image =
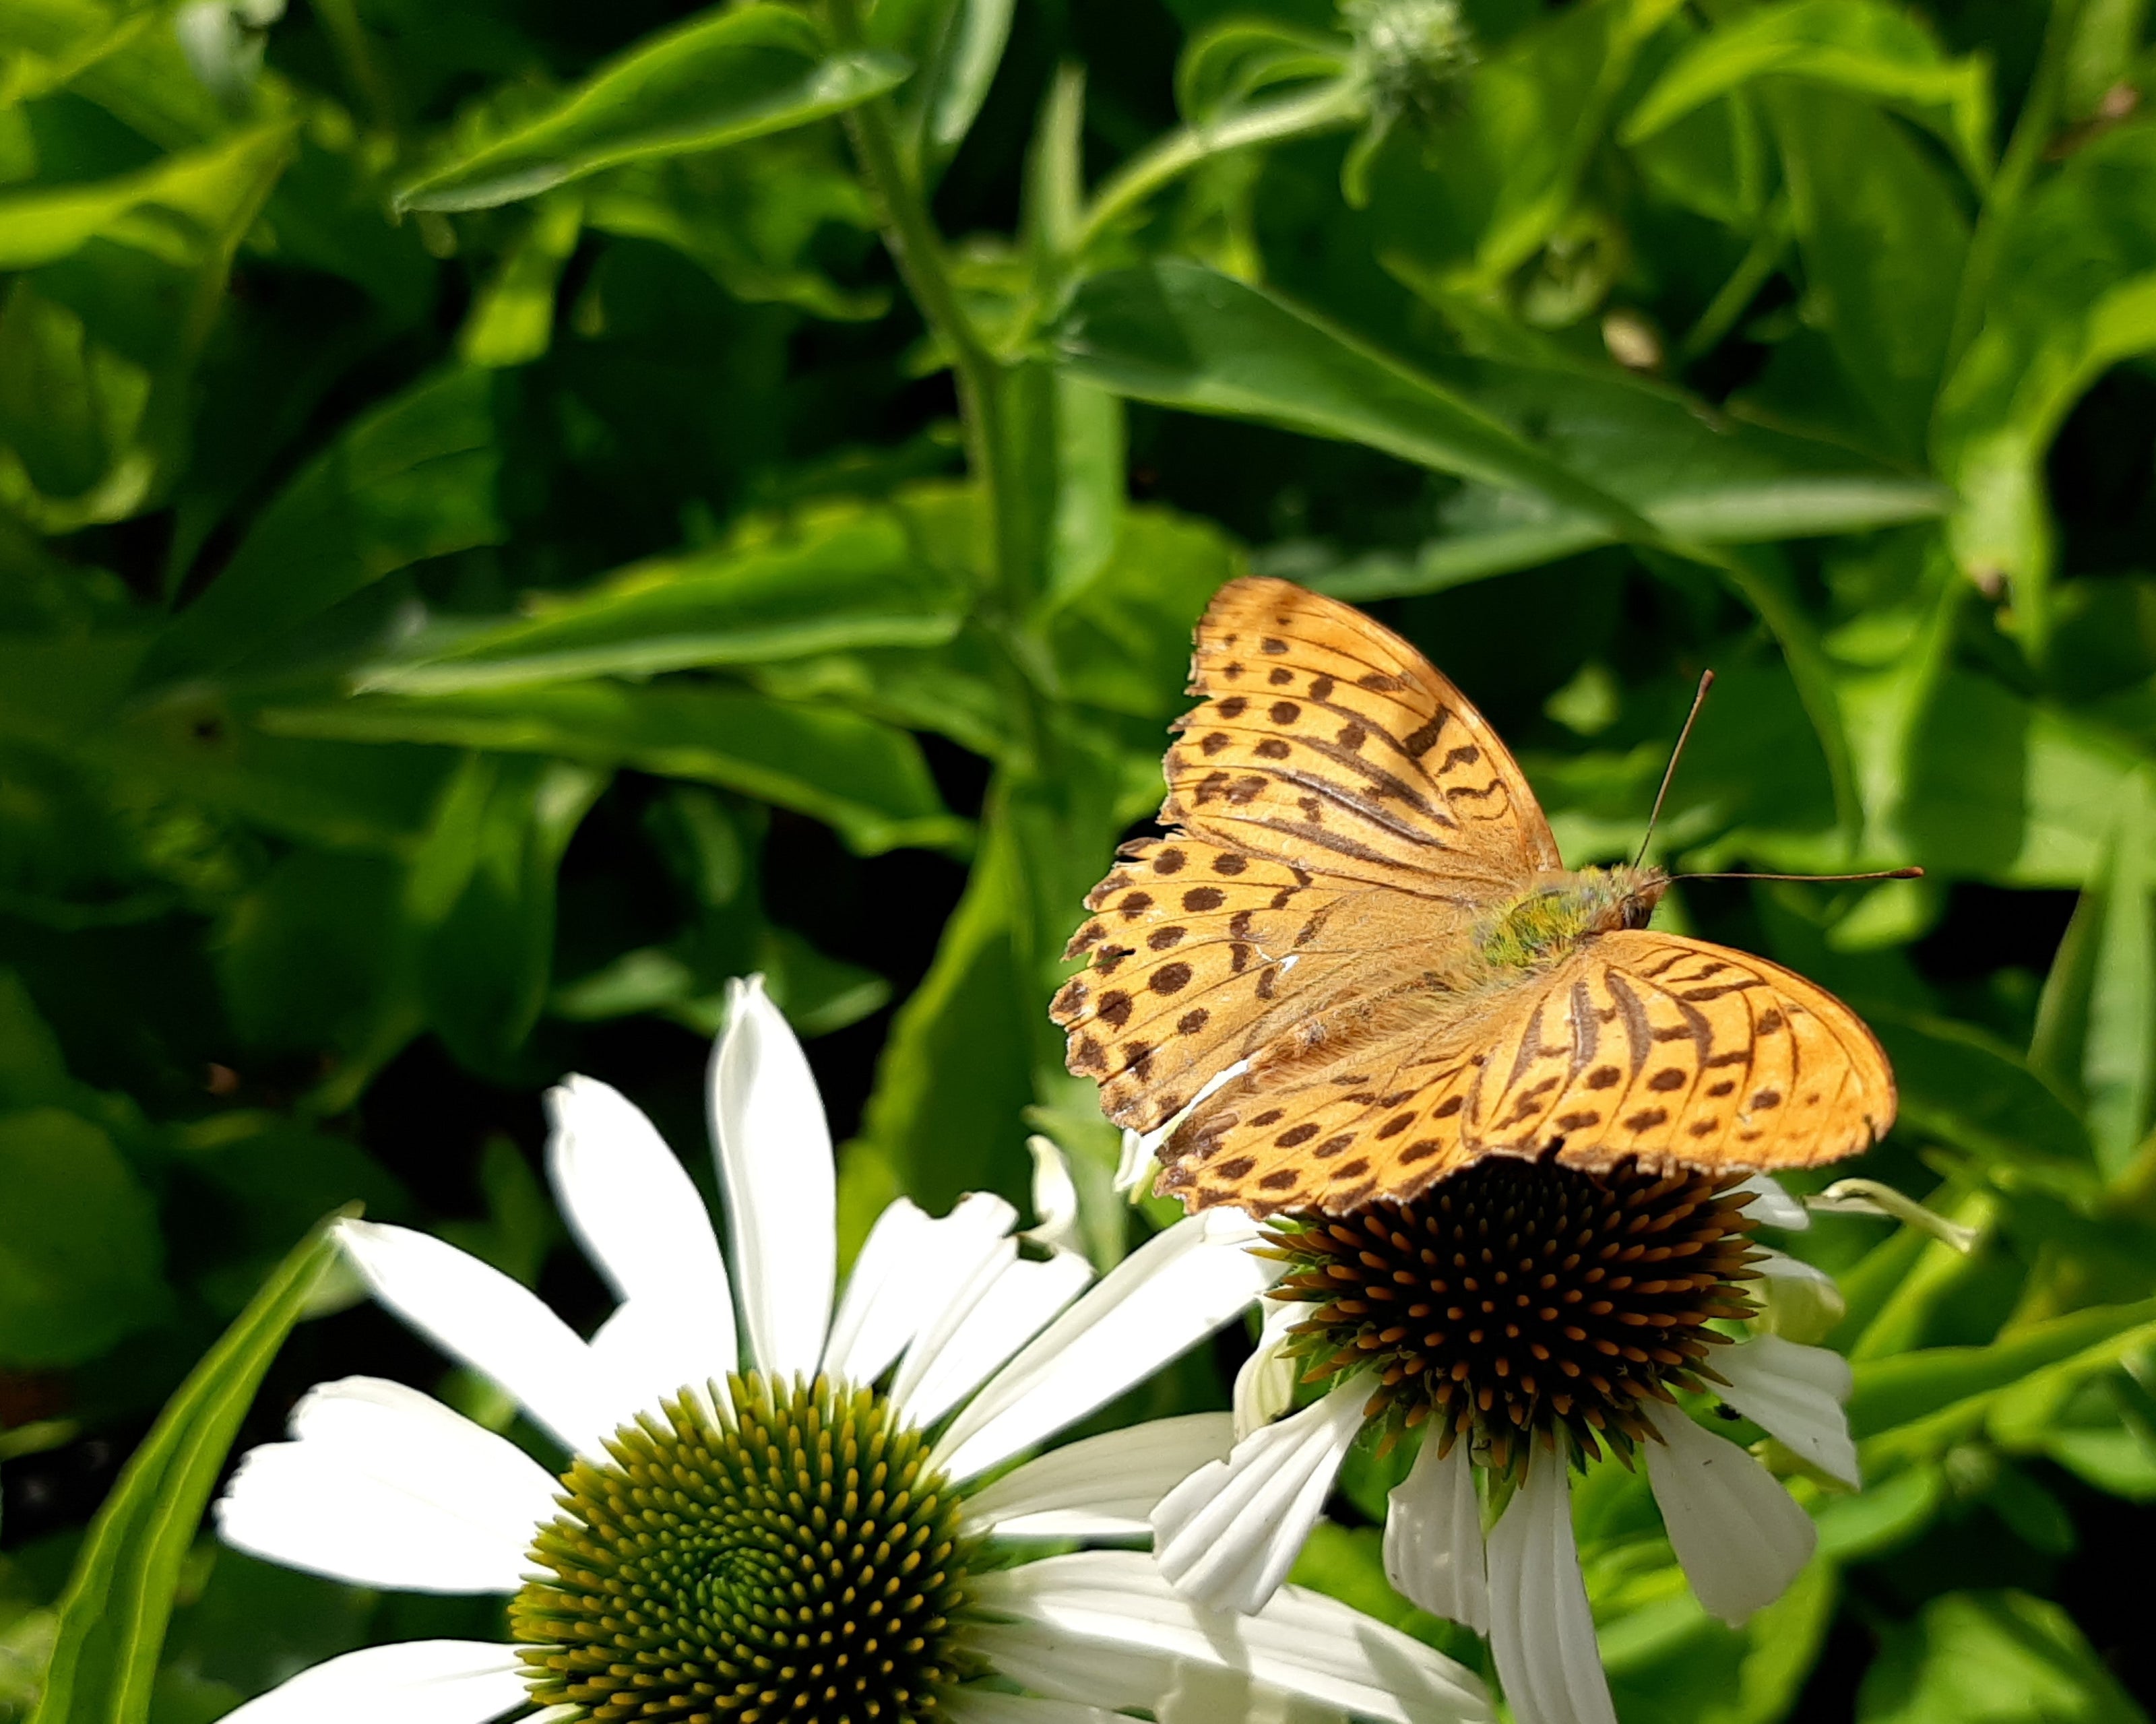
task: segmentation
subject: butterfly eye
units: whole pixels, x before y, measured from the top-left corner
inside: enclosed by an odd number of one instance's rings
[[[1624,900],[1620,912],[1621,924],[1627,930],[1644,929],[1650,921],[1654,907],[1652,901],[1643,895],[1629,896]]]

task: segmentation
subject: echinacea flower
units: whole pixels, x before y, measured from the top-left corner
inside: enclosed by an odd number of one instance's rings
[[[1407,1724],[1489,1717],[1476,1679],[1429,1648],[1329,1598],[1286,1588],[1255,1619],[1223,1614],[1178,1598],[1142,1550],[1076,1550],[1037,1557],[1038,1542],[1142,1539],[1161,1494],[1231,1441],[1229,1414],[1187,1415],[1094,1435],[1010,1465],[1235,1316],[1270,1278],[1236,1218],[1194,1218],[1156,1237],[1101,1280],[1068,1249],[1068,1176],[1044,1154],[1035,1191],[1051,1212],[1024,1255],[1010,1204],[976,1194],[937,1220],[901,1198],[877,1220],[842,1291],[836,1287],[834,1159],[821,1105],[798,1044],[757,983],[738,984],[712,1063],[710,1105],[732,1246],[723,1254],[690,1178],[641,1113],[607,1085],[574,1077],[552,1093],[549,1174],[576,1235],[621,1302],[588,1342],[517,1283],[437,1239],[394,1227],[343,1223],[341,1244],[378,1297],[449,1353],[506,1389],[568,1457],[558,1478],[507,1439],[407,1386],[360,1377],[319,1385],[298,1404],[287,1441],[253,1450],[218,1509],[224,1540],[267,1559],[372,1588],[507,1595],[506,1639],[385,1644],[326,1660],[238,1710],[233,1724],[480,1724],[505,1716],[661,1724],[1099,1724],[1134,1706],[1170,1724],[1255,1716],[1364,1716]]]
[[[1755,1205],[1784,1224],[1803,1224],[1804,1212],[1769,1181],[1619,1167],[1592,1174],[1549,1163],[1490,1158],[1435,1185],[1412,1202],[1276,1220],[1263,1248],[1285,1265],[1265,1339],[1239,1388],[1240,1440],[1227,1459],[1208,1463],[1166,1496],[1151,1516],[1161,1568],[1184,1595],[1212,1608],[1259,1613],[1269,1607],[1358,1437],[1419,1441],[1411,1467],[1389,1499],[1383,1551],[1389,1579],[1407,1598],[1488,1637],[1507,1701],[1520,1724],[1614,1724],[1571,1526],[1570,1473],[1607,1455],[1643,1459],[1675,1553],[1702,1606],[1734,1624],[1778,1597],[1811,1558],[1817,1536],[1810,1516],[1753,1455],[1696,1421],[1676,1395],[1706,1392],[1760,1426],[1813,1468],[1856,1485],[1857,1461],[1843,1410],[1851,1378],[1841,1356],[1767,1331],[1728,1332],[1756,1312],[1747,1289],[1763,1277],[1803,1279],[1817,1272],[1752,1244]],[[1325,1392],[1291,1414],[1279,1365],[1290,1358]]]

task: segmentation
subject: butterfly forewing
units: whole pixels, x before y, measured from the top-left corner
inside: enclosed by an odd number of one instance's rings
[[[1246,579],[1222,588],[1197,629],[1191,690],[1204,700],[1178,724],[1182,735],[1164,762],[1170,791],[1159,818],[1234,849],[1423,896],[1489,898],[1517,890],[1539,870],[1559,865],[1554,841],[1516,762],[1463,695],[1414,648],[1351,608],[1277,580]]]

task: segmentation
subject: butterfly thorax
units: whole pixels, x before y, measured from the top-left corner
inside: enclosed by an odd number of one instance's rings
[[[1662,870],[1620,865],[1545,873],[1530,889],[1499,906],[1479,921],[1475,934],[1476,951],[1485,963],[1500,972],[1530,969],[1556,962],[1587,937],[1621,929],[1645,927],[1668,883]]]

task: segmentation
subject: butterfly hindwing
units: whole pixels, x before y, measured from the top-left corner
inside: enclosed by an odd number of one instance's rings
[[[1621,930],[1590,941],[1562,962],[1482,999],[1435,1032],[1361,1051],[1352,1070],[1300,1072],[1277,1090],[1262,1070],[1227,1085],[1180,1127],[1163,1150],[1163,1183],[1200,1205],[1225,1202],[1260,1212],[1317,1205],[1337,1211],[1376,1196],[1409,1199],[1440,1177],[1491,1154],[1554,1157],[1564,1164],[1599,1171],[1630,1157],[1646,1167],[1763,1171],[1831,1162],[1871,1147],[1892,1123],[1896,1102],[1891,1071],[1874,1038],[1851,1011],[1822,989],[1767,960],[1678,936]]]
[[[1178,723],[1182,735],[1164,761],[1169,790],[1160,819],[1220,844],[1320,871],[1430,896],[1486,899],[1517,890],[1540,869],[1558,866],[1557,848],[1522,773],[1472,705],[1411,645],[1349,607],[1279,580],[1253,578],[1230,582],[1216,597],[1197,629],[1191,689],[1204,702]]]

